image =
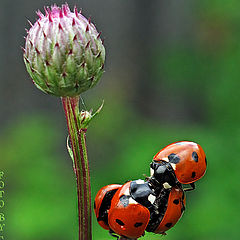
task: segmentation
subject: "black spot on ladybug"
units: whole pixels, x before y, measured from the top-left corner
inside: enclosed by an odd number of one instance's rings
[[[122,195],[119,200],[120,200],[120,202],[124,205],[122,206],[127,207],[129,204],[129,200],[130,196]]]
[[[205,162],[207,166],[207,158],[205,156]]]
[[[198,155],[195,151],[192,153],[192,157],[195,162],[198,162]]]
[[[172,223],[169,223],[165,224],[166,227],[169,228],[172,226]]]
[[[96,209],[96,202],[94,200],[94,209]]]
[[[192,172],[192,176],[190,177],[195,178],[196,174],[196,172]]]
[[[179,204],[179,199],[176,199],[172,202],[177,205]]]
[[[134,228],[135,226],[136,228],[142,226],[144,224],[141,222],[137,222],[134,224]]]
[[[171,164],[172,163],[177,164],[180,160],[179,156],[176,154],[173,153],[169,155],[168,158]]]
[[[119,219],[114,220],[117,222],[115,223],[117,223],[121,226],[122,226],[126,225]]]

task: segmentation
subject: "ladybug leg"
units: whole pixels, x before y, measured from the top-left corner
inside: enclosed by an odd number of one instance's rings
[[[143,175],[145,179],[145,181],[147,181],[151,180],[151,177],[150,177],[145,174],[143,174]]]
[[[118,235],[117,235],[111,230],[109,230],[109,233],[110,235],[118,240],[120,239]]]
[[[191,187],[183,189],[185,192],[188,191],[196,190],[195,189],[195,183],[190,183],[190,185]]]

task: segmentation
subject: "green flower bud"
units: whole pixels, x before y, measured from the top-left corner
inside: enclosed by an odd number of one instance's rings
[[[60,8],[55,5],[50,8],[45,8],[45,15],[38,11],[39,18],[30,29],[26,38],[26,42],[24,52],[24,60],[27,69],[35,85],[41,90],[47,93],[63,97],[74,97],[91,88],[98,82],[103,72],[105,56],[105,50],[99,34],[93,24],[77,11],[76,6],[72,13],[66,3]]]

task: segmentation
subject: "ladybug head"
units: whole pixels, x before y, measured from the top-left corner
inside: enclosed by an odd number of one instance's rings
[[[177,181],[174,171],[172,167],[168,162],[162,161],[154,161],[150,164],[151,172],[151,178],[150,178],[153,183],[156,182],[155,185],[158,184],[156,185],[160,184],[159,185],[160,190],[162,188],[162,184],[165,188],[171,188],[171,187],[176,185]]]

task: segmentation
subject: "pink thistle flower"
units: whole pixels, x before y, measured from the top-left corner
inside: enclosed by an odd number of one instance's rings
[[[27,69],[35,85],[41,90],[47,93],[64,97],[68,96],[70,97],[77,96],[95,85],[102,75],[105,58],[105,49],[98,33],[94,25],[81,14],[75,7],[72,13],[66,3],[60,8],[55,5],[45,8],[45,14],[41,13],[38,9],[37,14],[39,18],[31,27],[28,31],[27,34],[24,52],[24,60]]]

